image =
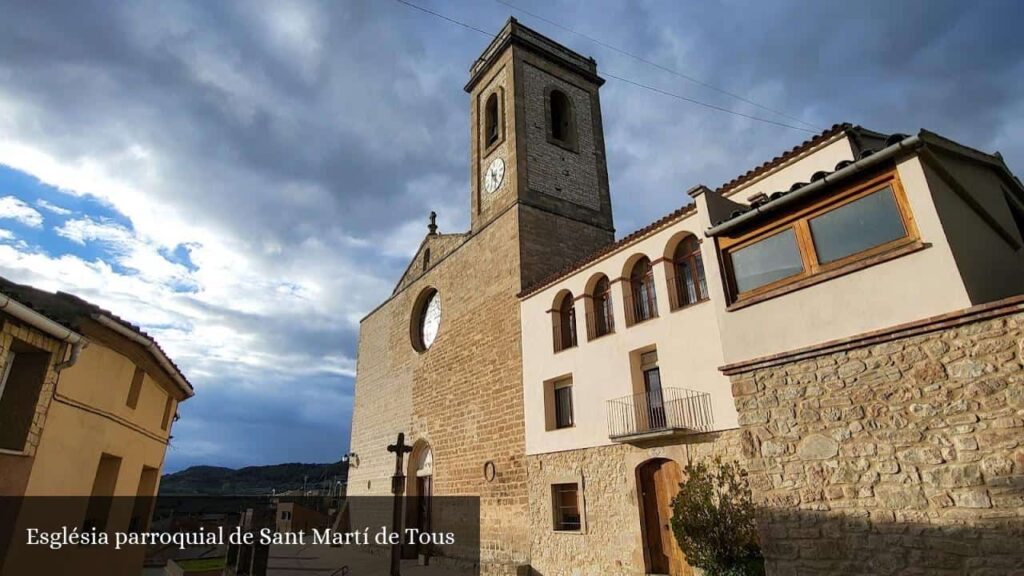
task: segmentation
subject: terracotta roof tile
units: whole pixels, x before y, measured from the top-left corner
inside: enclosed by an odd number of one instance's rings
[[[63,292],[50,293],[27,285],[17,284],[0,276],[0,292],[71,330],[78,331],[82,320],[98,315],[105,316],[138,334],[153,341],[157,350],[166,357],[185,383],[192,389],[192,385],[176,365],[153,338],[139,327],[125,320],[111,312],[76,296]]]
[[[726,193],[773,169],[783,163],[843,132],[855,128],[851,123],[840,123],[833,126],[787,151],[720,186],[716,191],[720,194]]]
[[[545,288],[557,280],[578,270],[608,254],[617,250],[647,235],[656,231],[687,214],[694,212],[696,208],[695,204],[691,203],[681,207],[674,211],[618,240],[609,244],[554,273],[532,284],[520,292],[519,297],[527,297]]]

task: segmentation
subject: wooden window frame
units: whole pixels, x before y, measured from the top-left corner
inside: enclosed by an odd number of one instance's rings
[[[703,255],[701,251],[701,240],[694,235],[688,234],[677,242],[672,251],[671,258],[666,260],[667,265],[666,269],[670,295],[670,311],[675,311],[694,306],[710,300],[709,291],[707,287],[707,274],[703,264]],[[684,279],[679,272],[681,263],[688,263],[693,271],[697,299],[693,302],[684,303],[682,296],[685,289]],[[686,242],[693,242],[694,248],[682,257],[676,256],[679,250]],[[703,275],[704,285],[700,285],[700,279]],[[697,256],[701,257],[698,265]]]
[[[575,427],[575,422],[573,400],[573,383],[571,379],[564,379],[554,382],[552,385],[553,405],[554,425],[553,429],[560,430]],[[558,414],[559,416],[558,391],[568,389],[569,398],[568,411],[568,423],[563,425],[559,421]]]
[[[553,352],[557,353],[577,347],[579,342],[578,337],[578,322],[575,311],[575,297],[568,291],[549,312],[551,314],[553,342]],[[561,309],[568,304],[568,310]]]
[[[600,279],[594,283],[594,287],[591,293],[584,295],[587,315],[587,340],[591,341],[615,333],[614,307],[612,296],[612,283],[608,277],[602,274]],[[606,286],[605,290],[600,289],[602,280]],[[605,311],[607,307],[607,321],[598,318],[605,318]],[[604,321],[604,331],[598,330]]]
[[[760,301],[816,282],[810,281],[819,278],[823,281],[834,276],[887,260],[879,257],[891,253],[893,257],[924,247],[920,241],[920,234],[900,178],[895,170],[888,170],[867,180],[848,187],[835,194],[814,201],[783,217],[732,238],[722,237],[719,241],[719,251],[722,259],[725,284],[729,293],[730,309],[748,302]],[[906,234],[902,237],[850,255],[825,265],[819,262],[810,227],[810,220],[886,188],[891,187],[894,200]],[[801,272],[756,288],[740,293],[736,286],[731,255],[736,251],[788,230],[793,231],[803,268]]]
[[[625,293],[624,304],[628,326],[634,326],[654,319],[659,317],[657,297],[656,280],[654,272],[654,262],[645,256],[641,256],[630,268],[628,277],[625,278]],[[645,318],[640,318],[638,312],[642,300],[646,301],[649,311]],[[644,274],[636,275],[637,269],[645,259],[647,263],[647,269]],[[643,286],[647,286],[645,300],[640,297]]]
[[[552,531],[557,533],[580,534],[585,532],[585,524],[583,507],[583,503],[581,497],[581,482],[574,479],[570,481],[558,482],[551,484]],[[575,492],[576,500],[575,510],[579,518],[578,526],[574,527],[564,527],[562,520],[562,514],[563,508],[559,497],[564,489],[570,485]]]

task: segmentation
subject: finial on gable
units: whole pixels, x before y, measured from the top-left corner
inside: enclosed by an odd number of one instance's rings
[[[437,235],[437,230],[436,219],[437,215],[435,211],[431,211],[429,216],[428,235]]]

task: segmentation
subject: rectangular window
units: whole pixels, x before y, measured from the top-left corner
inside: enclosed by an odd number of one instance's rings
[[[732,303],[768,292],[775,296],[776,290],[823,273],[839,270],[843,273],[884,260],[874,257],[902,248],[913,249],[918,235],[907,201],[895,172],[889,172],[806,205],[800,206],[756,229],[731,237],[721,237],[719,242],[724,258]],[[906,251],[899,251],[887,257],[894,257]]]
[[[554,384],[555,416],[555,428],[561,429],[573,426],[572,389],[572,385],[571,381],[565,381]]]
[[[735,284],[740,294],[801,273],[804,269],[793,228],[789,228],[733,252],[730,256],[732,264]]]
[[[99,531],[105,531],[108,520],[122,460],[122,458],[105,453],[101,455],[87,507],[83,530],[90,530],[94,527]]]
[[[169,394],[166,400],[163,414],[161,424],[161,429],[167,431],[171,420],[174,402],[173,398]]]
[[[810,228],[819,264],[828,264],[906,236],[906,231],[891,186],[882,189],[855,200],[809,220]]]
[[[158,469],[153,467],[143,466],[139,482],[136,493],[132,515],[129,527],[129,531],[133,531],[144,530],[148,528],[156,495],[158,476]]]
[[[33,347],[18,340],[14,340],[6,355],[0,382],[0,449],[18,452],[26,451],[26,444],[36,413],[50,358],[50,353]]]
[[[580,531],[582,526],[578,496],[578,485],[574,483],[552,484],[552,502],[555,531]]]
[[[136,367],[133,376],[126,404],[130,408],[134,409],[137,407],[138,401],[140,395],[145,374],[144,370],[140,367]]]

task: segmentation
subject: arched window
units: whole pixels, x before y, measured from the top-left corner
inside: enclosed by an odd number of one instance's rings
[[[614,332],[614,318],[612,306],[610,282],[606,276],[601,276],[594,286],[591,296],[591,315],[589,319],[589,338],[592,339]]]
[[[676,246],[673,256],[672,292],[675,302],[672,303],[676,309],[688,306],[709,299],[699,242],[694,236],[687,236]]]
[[[500,133],[499,110],[498,93],[494,92],[488,97],[485,108],[485,129],[486,145],[490,146],[498,140]]]
[[[657,306],[655,288],[653,277],[653,271],[650,260],[646,257],[642,257],[633,267],[630,276],[630,288],[631,304],[627,309],[631,316],[631,323],[635,324],[657,316]]]
[[[571,293],[565,292],[561,299],[557,301],[557,308],[553,310],[554,349],[556,352],[577,346],[576,325],[576,319],[574,305],[574,299]]]
[[[562,145],[571,147],[575,146],[575,121],[571,99],[561,90],[553,89],[549,95],[549,125],[551,138]]]

